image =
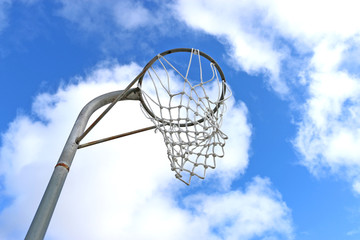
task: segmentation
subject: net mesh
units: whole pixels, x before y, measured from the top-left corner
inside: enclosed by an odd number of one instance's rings
[[[208,168],[216,168],[216,158],[220,158],[224,156],[224,147],[227,136],[220,129],[224,112],[226,107],[224,102],[229,96],[230,90],[227,86],[225,81],[219,79],[219,74],[214,64],[200,55],[199,50],[192,50],[187,56],[187,66],[182,65],[174,66],[180,59],[174,59],[174,62],[169,60],[171,54],[166,57],[159,55],[157,62],[150,67],[145,76],[143,82],[138,86],[141,88],[143,100],[146,106],[142,106],[143,113],[156,125],[156,130],[162,133],[167,150],[168,159],[170,160],[171,170],[175,171],[175,177],[187,184],[190,184],[192,176],[196,176],[204,180]],[[205,65],[202,61],[209,63]]]

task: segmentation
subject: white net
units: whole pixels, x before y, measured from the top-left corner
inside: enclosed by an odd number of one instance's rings
[[[139,86],[141,89],[143,101],[142,109],[144,113],[155,125],[157,130],[162,133],[167,150],[168,157],[170,161],[171,169],[176,172],[175,176],[186,184],[190,184],[192,176],[196,176],[202,179],[205,179],[207,168],[216,168],[216,158],[220,158],[224,156],[224,147],[227,136],[220,129],[225,108],[224,102],[230,95],[230,90],[227,86],[225,80],[219,79],[219,73],[214,63],[203,57],[198,50],[193,50],[184,56],[184,53],[174,57],[172,53],[166,57],[159,55],[157,61],[150,67]],[[186,65],[177,64],[180,62],[184,62],[182,58],[187,56]],[[202,61],[207,63],[202,65]]]

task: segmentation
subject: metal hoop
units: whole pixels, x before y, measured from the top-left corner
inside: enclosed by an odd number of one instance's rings
[[[198,54],[203,57],[210,61],[215,67],[218,72],[219,72],[222,83],[222,86],[221,95],[218,102],[214,108],[212,110],[212,114],[216,113],[225,98],[226,94],[226,88],[227,88],[224,74],[222,70],[216,61],[211,57],[205,53],[198,51],[195,52],[195,50],[191,48],[177,48],[169,50],[168,50],[159,54],[147,63],[142,72],[142,74],[139,78],[138,83],[138,87],[141,89],[143,81],[144,76],[146,73],[156,61],[162,57],[163,57],[170,54],[182,52],[188,52]],[[155,119],[163,124],[167,125],[171,124],[170,123],[155,115],[148,106],[144,98],[143,94],[140,95],[140,100],[143,107],[146,112]],[[204,117],[196,121],[196,123],[184,123],[179,125],[179,127],[192,126],[196,124],[201,123],[204,121]]]

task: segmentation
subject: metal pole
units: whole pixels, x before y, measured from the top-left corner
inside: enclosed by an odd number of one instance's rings
[[[115,101],[128,100],[140,100],[140,92],[138,88],[134,88],[123,94],[125,90],[112,92],[99,96],[87,104],[80,113],[75,123],[57,163],[36,213],[25,238],[27,240],[40,240],[44,238],[47,229],[54,211],[57,202],[74,157],[78,147],[78,143],[76,143],[76,139],[83,134],[87,123],[91,115],[98,109],[107,104],[112,103]],[[125,97],[119,99],[120,94]]]

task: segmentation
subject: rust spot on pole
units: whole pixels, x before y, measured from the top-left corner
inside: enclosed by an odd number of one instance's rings
[[[61,166],[65,168],[66,170],[67,168],[68,173],[70,168],[67,164],[63,163],[58,163],[55,167],[55,168],[59,166]]]

